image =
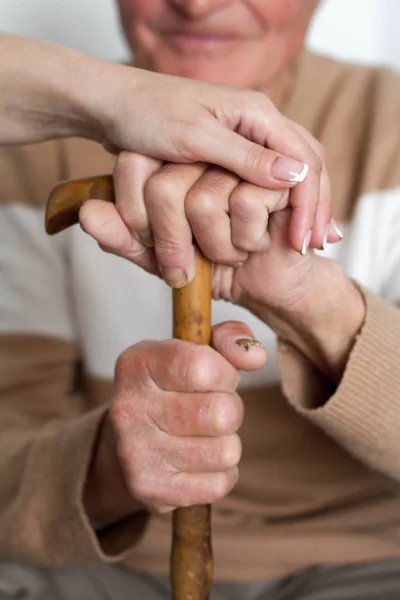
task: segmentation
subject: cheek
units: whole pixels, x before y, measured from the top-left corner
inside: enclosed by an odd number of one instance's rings
[[[122,18],[130,21],[134,20],[138,20],[157,17],[162,10],[166,0],[118,0],[119,8]]]
[[[118,0],[121,21],[125,37],[131,49],[135,54],[142,51],[146,52],[152,46],[151,39],[149,39],[147,24],[153,21],[159,21],[165,8],[166,0]]]
[[[297,24],[308,22],[319,0],[248,0],[249,5],[262,24],[268,27],[277,27],[281,28],[286,26],[291,27]]]

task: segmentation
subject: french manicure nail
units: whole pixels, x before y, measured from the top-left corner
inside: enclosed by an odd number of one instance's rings
[[[305,236],[302,247],[301,251],[301,255],[304,256],[305,256],[310,244],[312,232],[310,229]]]
[[[166,283],[172,288],[177,289],[184,287],[188,281],[187,277],[185,273],[182,269],[162,267],[161,270],[162,276]]]
[[[273,164],[271,172],[274,178],[280,180],[295,183],[300,183],[304,181],[308,173],[309,168],[307,164],[298,161],[287,157],[278,157]]]
[[[337,234],[342,240],[343,238],[343,234],[339,228],[338,227],[336,222],[332,217],[331,222],[331,224],[333,228]]]
[[[264,345],[259,341],[254,339],[242,338],[237,340],[236,339],[236,344],[240,347],[245,348],[243,349],[247,352],[251,350],[251,348],[257,347],[258,348],[264,349]]]

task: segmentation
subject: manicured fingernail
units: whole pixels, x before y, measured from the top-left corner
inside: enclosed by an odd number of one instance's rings
[[[305,236],[302,247],[301,252],[302,255],[304,256],[306,253],[309,247],[311,239],[312,232],[310,229]]]
[[[170,268],[163,267],[161,270],[162,276],[166,283],[172,288],[177,289],[184,287],[187,283],[187,279],[186,275],[183,270],[174,268]]]
[[[335,220],[333,219],[331,219],[331,224],[333,228],[337,234],[342,240],[343,238],[343,234],[340,229],[339,229]]]
[[[255,347],[259,348],[264,349],[264,348],[263,344],[259,341],[254,339],[242,338],[237,340],[236,339],[236,344],[247,352],[251,350],[251,349]]]
[[[145,232],[138,235],[141,242],[145,247],[149,248],[153,248],[154,246],[154,238],[152,233],[150,232]]]
[[[299,183],[304,181],[308,173],[309,168],[307,164],[285,157],[278,157],[273,164],[271,172],[274,178],[280,180],[295,183]]]

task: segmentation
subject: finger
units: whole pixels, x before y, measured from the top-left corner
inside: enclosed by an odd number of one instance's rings
[[[328,226],[327,242],[330,243],[335,243],[341,241],[343,238],[343,234],[339,227],[338,226],[335,220],[332,218]]]
[[[257,127],[256,134],[251,133],[253,139],[291,159],[301,162],[305,165],[305,170],[297,176],[298,183],[291,192],[290,196],[293,209],[292,221],[293,225],[290,231],[290,238],[293,249],[301,252],[304,248],[308,233],[314,227],[319,199],[320,178],[322,166],[321,158],[310,143],[310,134],[307,135],[290,120],[285,118],[275,109],[270,113],[270,117]],[[251,122],[247,117],[238,129],[239,133],[249,136],[249,129],[252,133]]]
[[[205,437],[230,436],[238,430],[242,422],[244,413],[242,401],[237,394],[215,393],[210,394],[192,393],[172,393],[168,396],[156,396],[149,407],[152,422],[160,430],[172,436],[188,437],[192,436]]]
[[[327,168],[323,167],[321,177],[320,193],[314,227],[313,226],[310,242],[310,248],[325,249],[327,243],[329,231],[329,225],[331,218],[331,197],[330,184],[326,169]]]
[[[261,342],[255,340],[253,333],[244,323],[234,321],[230,321],[218,325],[213,328],[211,346],[221,355],[236,369],[246,371],[253,371],[262,367],[265,363],[267,359],[267,353]]]
[[[202,473],[198,474],[186,473],[177,473],[162,477],[156,473],[153,477],[148,479],[139,487],[133,482],[130,486],[133,494],[145,504],[153,506],[157,512],[166,512],[173,507],[186,507],[196,505],[211,504],[221,499],[230,493],[238,481],[238,468],[235,467],[223,473]]]
[[[149,272],[154,274],[158,273],[157,264],[155,258],[154,253],[132,237],[127,227],[122,218],[113,204],[100,200],[88,200],[81,208],[79,214],[80,223],[84,231],[95,239],[103,250],[124,258],[134,263]]]
[[[266,97],[263,101],[260,94],[245,95],[246,101],[242,112],[232,110],[232,106],[226,105],[223,110],[209,110],[222,122],[228,125],[224,132],[216,130],[214,125],[213,140],[209,150],[216,155],[210,160],[232,170],[248,181],[272,189],[273,184],[271,180],[280,180],[280,187],[294,187],[292,194],[293,200],[293,225],[290,235],[292,247],[299,252],[303,250],[314,226],[319,196],[319,184],[322,165],[319,157],[302,134],[294,127],[292,122],[282,116]],[[241,139],[233,139],[231,129],[236,131]],[[224,150],[227,162],[221,161],[221,154]],[[292,168],[287,168],[288,160],[292,160]],[[235,155],[226,151],[227,146]],[[271,153],[275,151],[275,161]],[[205,143],[206,135],[201,142]]]
[[[235,189],[232,193],[230,199],[230,211],[232,238],[232,242],[235,247],[250,252],[262,252],[268,250],[270,243],[270,238],[267,231],[268,217],[269,213],[285,208],[288,204],[289,198],[289,190],[268,190],[243,181]]]
[[[264,190],[247,183],[244,183],[237,186],[230,196],[229,205],[229,212],[231,223],[231,237],[233,246],[240,250],[248,252],[258,252],[267,250],[269,246],[269,237],[267,234],[268,213],[263,204],[260,197]]]
[[[240,438],[236,433],[228,436],[222,436],[210,438],[194,437],[183,438],[165,435],[161,436],[159,440],[160,448],[159,455],[162,461],[161,468],[177,473],[218,473],[227,471],[237,466],[241,458],[242,448]],[[157,454],[157,446],[154,449]]]
[[[278,185],[272,186],[269,181],[265,186],[271,189],[281,189],[288,186],[288,180],[292,188],[290,198],[293,214],[292,218],[293,226],[290,232],[290,238],[293,248],[299,252],[303,251],[304,241],[308,233],[314,226],[319,198],[320,180],[322,165],[321,160],[301,134],[287,121],[285,122],[280,117],[279,126],[275,123],[271,130],[265,131],[265,145],[275,150],[275,160],[271,164],[271,157],[265,157],[260,146],[256,146],[252,152],[257,156],[256,160],[269,162],[268,172],[270,176],[276,174],[278,178],[274,178]],[[281,153],[279,158],[277,152]]]
[[[145,246],[149,247],[153,247],[153,240],[149,224],[147,212],[144,200],[144,189],[147,182],[151,175],[159,169],[162,164],[161,161],[139,154],[128,152],[121,152],[118,157],[114,168],[113,177],[115,189],[116,201],[116,206],[130,233],[134,237]]]
[[[145,203],[150,225],[154,238],[154,247],[160,270],[165,281],[173,288],[180,288],[193,279],[195,274],[195,257],[190,226],[185,213],[185,199],[189,190],[207,168],[204,163],[197,163],[190,165],[178,165],[169,163],[158,170],[148,181],[145,187]]]
[[[242,179],[254,184],[270,189],[293,188],[307,176],[308,168],[300,156],[301,152],[297,152],[295,157],[290,151],[286,154],[287,144],[280,143],[280,147],[285,147],[285,152],[271,145],[266,146],[266,123],[261,121],[254,127],[252,132],[233,131],[213,121],[204,125],[209,128],[205,135],[197,139],[196,153],[206,161],[217,165],[236,174]],[[263,135],[254,135],[257,126]],[[294,138],[297,145],[299,137],[298,133]],[[295,136],[289,135],[291,141]],[[252,140],[257,136],[258,142]],[[251,139],[244,137],[246,133]]]
[[[329,177],[326,166],[326,158],[324,149],[320,143],[303,127],[296,123],[292,123],[296,130],[300,132],[308,142],[313,149],[320,158],[322,165],[319,197],[315,219],[310,240],[310,247],[315,248],[324,249],[327,242],[328,230],[328,226],[330,222],[332,214],[331,190]]]
[[[210,167],[192,187],[186,196],[185,208],[186,214],[195,238],[200,248],[207,258],[216,263],[229,264],[245,261],[247,257],[247,253],[236,249],[232,244],[231,235],[231,222],[229,216],[229,197],[239,181],[238,176],[216,167]]]
[[[239,382],[239,373],[224,357],[210,347],[180,340],[170,340],[162,342],[156,342],[143,341],[129,349],[118,359],[116,367],[116,379],[122,383],[119,384],[122,394],[125,390],[129,396],[133,380],[137,386],[141,382],[148,390],[149,386],[156,390],[179,392],[222,392],[231,393],[235,392]]]

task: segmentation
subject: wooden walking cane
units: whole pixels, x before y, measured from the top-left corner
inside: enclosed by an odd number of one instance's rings
[[[207,600],[212,580],[211,522],[211,509],[210,505],[176,509],[173,515],[173,530],[171,560],[171,580],[173,592],[173,600]],[[211,264],[196,248],[196,275],[194,280],[182,289],[173,291],[173,334],[176,338],[201,344],[209,344],[211,339]],[[53,235],[79,222],[79,209],[85,201],[94,198],[114,202],[115,198],[112,175],[102,176],[62,183],[54,189],[49,198],[46,214],[46,232]]]

